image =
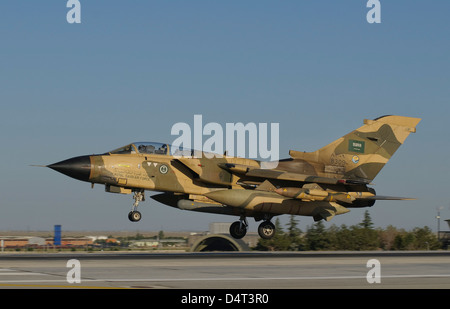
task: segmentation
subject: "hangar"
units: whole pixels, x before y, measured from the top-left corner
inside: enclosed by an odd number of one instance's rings
[[[195,241],[191,247],[191,252],[221,251],[249,251],[250,249],[246,243],[240,239],[235,239],[228,235],[222,234],[210,234],[201,237]]]

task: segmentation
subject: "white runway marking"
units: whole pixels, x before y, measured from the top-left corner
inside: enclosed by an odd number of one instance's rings
[[[350,279],[361,279],[365,280],[367,276],[326,276],[318,277],[306,276],[304,277],[240,277],[232,278],[234,277],[220,278],[155,278],[133,279],[124,278],[122,279],[81,279],[81,283],[92,282],[169,282],[192,281],[243,281],[266,280],[317,280]],[[416,278],[449,278],[450,274],[434,274],[432,275],[391,275],[381,276],[382,279]],[[60,279],[45,279],[43,280],[0,280],[0,283],[56,283],[67,282],[66,280]],[[23,273],[30,275],[42,275],[49,276],[48,274],[30,273]]]
[[[32,276],[36,275],[36,276],[40,275],[44,276],[48,276],[48,274],[40,273],[29,272],[17,270],[11,269],[0,269],[0,276]]]

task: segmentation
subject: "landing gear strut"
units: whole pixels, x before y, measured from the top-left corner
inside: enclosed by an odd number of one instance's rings
[[[248,225],[246,218],[243,216],[241,216],[240,220],[235,222],[231,224],[230,229],[230,235],[236,239],[240,239],[244,237],[247,233]],[[259,225],[258,229],[258,233],[261,238],[266,239],[270,239],[274,237],[276,230],[275,226],[270,220],[271,216],[266,215],[263,222]]]
[[[145,201],[145,197],[143,189],[142,191],[134,191],[134,195],[133,198],[135,202],[133,204],[132,210],[130,211],[128,215],[128,219],[133,222],[137,222],[141,219],[142,215],[141,214],[137,209],[139,202],[144,201]]]
[[[240,220],[235,222],[231,224],[230,229],[230,234],[233,238],[238,239],[239,239],[243,238],[246,234],[248,226],[248,224],[246,218],[243,216],[241,216]]]

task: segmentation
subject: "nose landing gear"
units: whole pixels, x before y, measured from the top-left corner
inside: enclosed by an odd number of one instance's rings
[[[130,211],[128,215],[128,219],[132,222],[136,222],[140,221],[140,220],[142,216],[140,212],[138,211]]]
[[[135,202],[133,204],[132,210],[130,211],[128,215],[128,219],[133,222],[137,222],[141,220],[142,216],[141,214],[137,209],[139,202],[144,201],[145,201],[144,189],[140,191],[134,191],[134,193],[133,198]]]

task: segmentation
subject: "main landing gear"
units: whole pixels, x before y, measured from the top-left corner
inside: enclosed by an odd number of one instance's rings
[[[130,211],[128,215],[128,219],[133,222],[137,222],[141,220],[142,215],[141,214],[137,209],[139,202],[144,201],[145,201],[145,197],[143,189],[142,191],[134,191],[134,195],[133,198],[135,202],[133,204],[132,210]]]
[[[247,219],[243,216],[241,216],[240,220],[235,222],[231,224],[230,229],[230,234],[233,238],[237,239],[241,239],[246,235],[248,226]],[[275,234],[276,230],[275,225],[271,222],[269,217],[266,217],[263,222],[259,225],[258,229],[258,233],[261,238],[266,239],[271,239]]]
[[[230,229],[230,234],[233,238],[237,239],[241,239],[242,238],[246,235],[247,231],[248,225],[246,218],[243,216],[241,216],[240,220],[235,222],[231,224]]]
[[[262,239],[270,239],[274,236],[276,231],[275,226],[271,221],[264,221],[259,225],[258,229],[258,233]]]

